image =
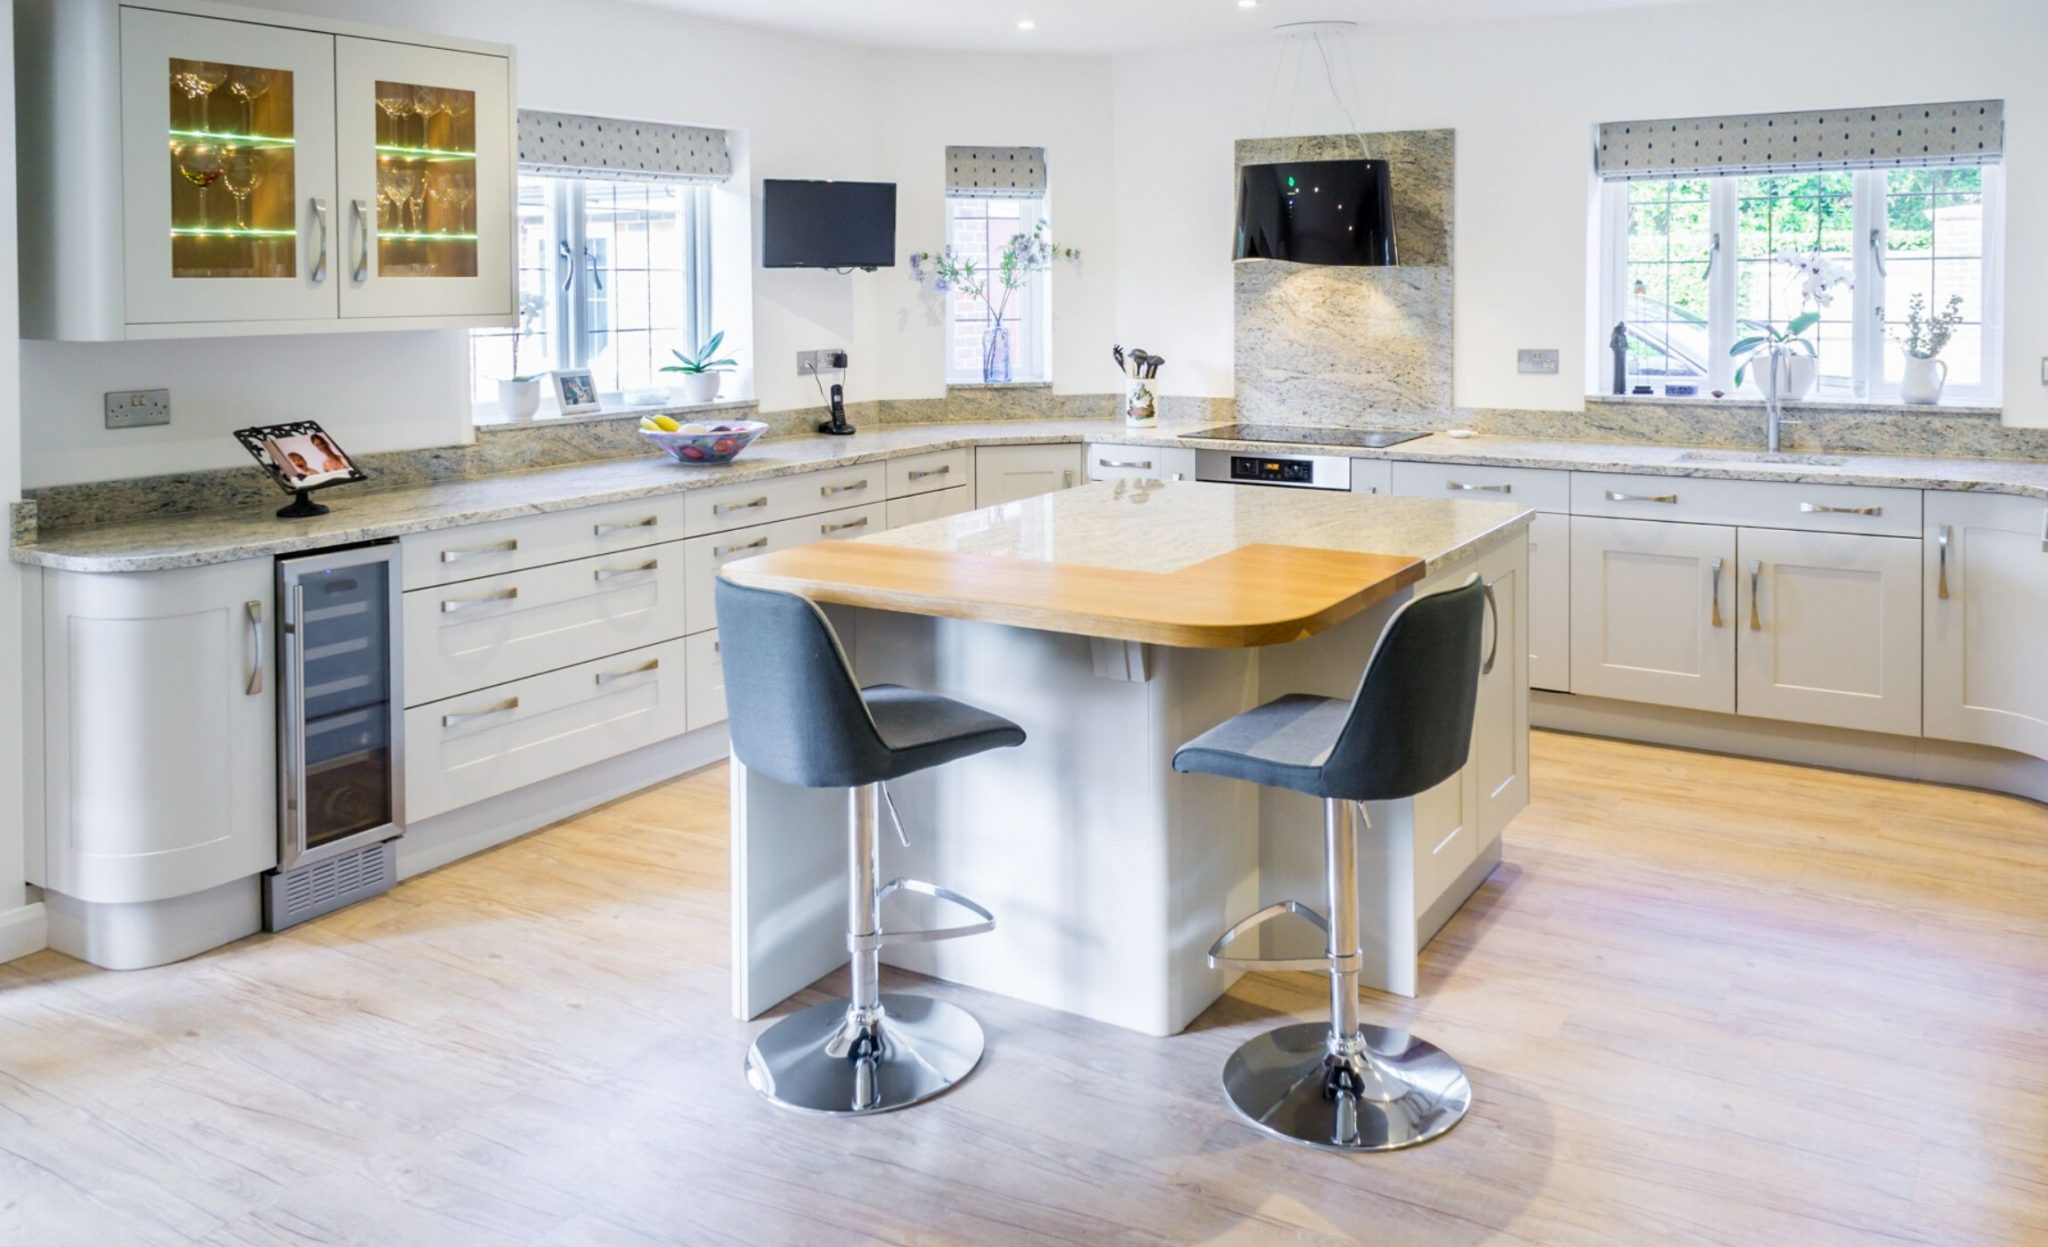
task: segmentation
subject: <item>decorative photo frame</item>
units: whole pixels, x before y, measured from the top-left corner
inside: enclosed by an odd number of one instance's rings
[[[329,508],[309,500],[310,491],[369,479],[318,422],[301,421],[271,426],[258,426],[234,431],[233,435],[283,490],[294,495],[294,502],[277,513],[282,518],[300,518],[328,513]]]
[[[592,372],[587,369],[557,370],[551,374],[559,411],[565,415],[597,412],[602,409]]]

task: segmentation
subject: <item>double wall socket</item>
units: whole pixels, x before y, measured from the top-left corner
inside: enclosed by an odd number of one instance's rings
[[[1518,372],[1522,374],[1541,375],[1556,375],[1560,369],[1559,351],[1555,349],[1520,349],[1518,353]]]
[[[154,389],[135,391],[107,392],[104,396],[105,428],[113,430],[165,425],[171,422],[169,389]]]
[[[810,376],[828,374],[846,367],[846,351],[837,349],[798,351],[798,376]]]

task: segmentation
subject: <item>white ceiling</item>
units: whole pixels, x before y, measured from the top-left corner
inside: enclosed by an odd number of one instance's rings
[[[753,25],[784,29],[832,41],[882,47],[1004,50],[1107,54],[1159,47],[1226,43],[1251,37],[1266,38],[1279,22],[1336,19],[1355,20],[1367,29],[1393,29],[1645,8],[1703,0],[1260,0],[1255,8],[1241,8],[1237,0],[640,0],[648,4]],[[1034,31],[1016,28],[1021,18],[1035,22]]]

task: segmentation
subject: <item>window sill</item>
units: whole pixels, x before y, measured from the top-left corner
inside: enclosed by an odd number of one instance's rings
[[[1048,380],[1038,381],[989,382],[948,382],[946,387],[949,391],[956,390],[1050,390],[1053,383]]]
[[[1787,410],[1807,409],[1841,412],[1860,412],[1891,415],[1920,415],[1946,417],[2003,418],[2003,406],[1947,401],[1934,405],[1914,404],[1884,400],[1810,398],[1783,403]],[[1588,405],[1638,405],[1684,407],[1712,407],[1762,411],[1765,407],[1764,399],[1752,396],[1730,397],[1591,394],[1584,399]]]
[[[615,420],[638,419],[649,415],[666,414],[678,416],[731,411],[751,411],[757,407],[757,400],[752,398],[719,399],[707,404],[670,404],[632,405],[609,401],[603,410],[563,415],[544,409],[529,418],[513,418],[503,414],[496,404],[483,404],[472,407],[473,425],[479,429],[490,428],[553,426],[598,423]]]

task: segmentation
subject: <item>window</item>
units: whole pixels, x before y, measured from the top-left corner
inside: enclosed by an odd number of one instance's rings
[[[993,277],[1005,248],[1015,235],[1028,232],[1045,216],[1042,198],[948,197],[948,242],[958,256],[973,263],[978,271],[991,274],[986,287],[988,295],[1002,310],[1002,325],[1009,331],[1010,375],[1013,381],[1045,380],[1045,274],[1033,275],[1005,301],[1003,285]],[[946,300],[950,323],[946,379],[953,383],[980,383],[984,378],[984,336],[996,321],[987,303],[956,288]]]
[[[1942,357],[1949,369],[1947,401],[1995,403],[1999,398],[2001,349],[1997,333],[2000,166],[1953,166],[1610,181],[1604,184],[1601,317],[1597,357],[1611,365],[1609,337],[1618,321],[1624,324],[1627,390],[1659,396],[1737,392],[1733,374],[1745,361],[1729,356],[1732,345],[1816,312],[1820,320],[1803,334],[1818,356],[1813,398],[1885,401],[1898,399],[1904,354],[1892,335],[1903,332],[1910,299],[1917,293],[1930,313],[1946,309],[1950,296],[1960,296],[1962,322]],[[1818,299],[1804,264],[1819,268],[1825,287]],[[1743,390],[1753,397],[1762,392],[1746,372]]]
[[[615,400],[654,395],[668,386],[660,368],[673,361],[671,350],[693,351],[711,320],[707,190],[702,186],[680,183],[521,176],[518,201],[519,298],[532,319],[526,337],[506,329],[476,330],[471,335],[472,404],[485,408],[497,402],[496,382],[514,376],[514,339],[519,376],[572,368],[590,368],[600,391]]]

